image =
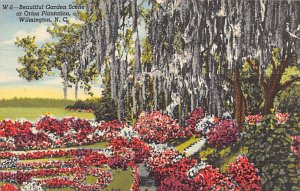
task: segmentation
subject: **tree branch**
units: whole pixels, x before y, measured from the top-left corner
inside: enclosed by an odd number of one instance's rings
[[[298,81],[300,81],[300,76],[296,76],[298,77],[293,77],[293,78],[287,81],[280,85],[279,89],[282,90],[284,90],[289,87],[294,83]]]

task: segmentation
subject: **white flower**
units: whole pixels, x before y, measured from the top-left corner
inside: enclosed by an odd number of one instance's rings
[[[38,132],[38,131],[35,126],[31,128],[31,132],[34,134],[37,134]]]
[[[103,150],[102,149],[103,154],[104,154],[108,157],[112,156],[114,153],[111,149],[107,148]]]
[[[214,121],[214,116],[204,116],[206,117],[202,118],[200,122],[196,124],[196,128],[195,128],[197,132],[208,133],[210,131],[210,127],[212,127],[213,126],[215,122]]]
[[[94,128],[99,126],[101,124],[99,123],[94,120],[90,120],[88,121],[93,128],[94,126]]]
[[[197,164],[193,167],[191,168],[187,171],[187,175],[191,177],[195,177],[199,172],[201,170],[208,166],[205,162],[201,161],[201,162]]]
[[[134,137],[135,137],[139,138],[138,134],[139,133],[134,130],[133,129],[130,125],[129,127],[125,127],[119,132],[118,136],[124,137],[125,138],[129,140],[130,140]]]
[[[21,191],[43,191],[46,189],[43,189],[41,185],[38,183],[34,181],[30,182],[23,182],[22,186],[21,187]]]
[[[60,138],[61,137],[57,136],[53,133],[47,133],[48,137],[54,142],[58,141]]]
[[[167,144],[158,144],[152,143],[148,145],[152,148],[153,152],[160,153],[161,153],[168,149],[171,150],[175,151],[177,150],[173,147],[168,146]]]
[[[105,131],[101,131],[97,129],[96,129],[94,133],[94,135],[96,135],[100,137],[104,136],[105,135]]]

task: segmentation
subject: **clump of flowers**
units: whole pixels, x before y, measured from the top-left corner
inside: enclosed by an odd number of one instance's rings
[[[215,124],[213,128],[212,127],[208,133],[207,132],[208,139],[210,144],[214,145],[217,147],[221,147],[219,148],[225,147],[230,145],[238,140],[239,132],[236,121],[232,120],[221,120],[221,121]]]
[[[153,112],[149,114],[143,113],[139,116],[138,123],[133,126],[134,130],[138,132],[140,138],[145,141],[150,141],[158,143],[162,143],[167,141],[169,139],[177,138],[182,136],[180,129],[180,127],[176,121],[171,117],[167,115],[164,115],[159,112]]]
[[[28,190],[33,191],[42,191],[46,190],[42,188],[42,186],[37,182],[34,181],[30,182],[24,182],[21,187],[21,191],[30,191]]]
[[[281,113],[277,112],[276,114],[276,118],[279,124],[280,123],[282,124],[285,123],[289,120],[290,117],[288,113]]]
[[[13,137],[17,135],[23,134],[27,134],[31,132],[30,127],[31,129],[32,125],[29,121],[16,121],[14,122],[10,120],[3,120],[0,124],[0,137]]]
[[[0,186],[0,190],[3,191],[19,191],[19,189],[18,189],[12,184],[2,184],[4,185]]]
[[[237,161],[229,165],[228,170],[227,168],[227,173],[238,186],[241,190],[250,191],[254,190],[258,191],[262,191],[260,176],[256,174],[258,170],[255,168],[253,164],[249,162],[247,157],[241,156],[243,157],[239,157]]]
[[[184,122],[188,125],[184,127],[184,130],[185,136],[189,137],[193,135],[197,135],[198,133],[199,132],[195,130],[196,126],[201,120],[204,116],[204,109],[202,108],[199,108],[195,109],[190,113],[187,116],[187,120]]]
[[[102,136],[103,136],[103,139],[109,141],[113,139],[118,136],[118,135],[125,126],[126,128],[126,124],[127,123],[116,120],[112,120],[107,122],[101,123],[101,125],[97,127],[96,132],[98,131],[100,132],[104,132]]]
[[[261,122],[263,118],[264,117],[260,114],[255,114],[257,115],[249,115],[245,117],[245,122],[248,124],[253,125]]]
[[[186,121],[186,123],[190,126],[195,127],[198,122],[204,117],[204,109],[202,108],[196,108],[198,109],[194,109],[191,113],[189,113],[187,117],[189,118]]]
[[[203,135],[207,134],[210,130],[215,125],[218,120],[219,119],[213,116],[206,116],[200,120],[196,125],[195,130]]]
[[[68,131],[68,125],[63,123],[59,120],[50,116],[46,116],[37,122],[36,127],[37,130],[43,130],[49,132],[54,133],[58,136],[63,136],[64,134],[64,132]]]
[[[218,190],[223,189],[228,190],[232,190],[233,185],[231,181],[221,173],[220,173],[218,168],[214,168],[210,165],[208,165],[198,173],[194,179],[194,182],[198,188],[201,188],[201,190]]]

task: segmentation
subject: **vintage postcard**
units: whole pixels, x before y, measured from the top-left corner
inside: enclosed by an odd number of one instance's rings
[[[100,190],[121,191],[300,191],[300,0],[29,0],[0,0],[0,191],[96,191]]]

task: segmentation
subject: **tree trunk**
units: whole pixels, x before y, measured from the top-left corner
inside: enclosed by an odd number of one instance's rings
[[[240,73],[239,69],[235,69],[234,72],[233,84],[234,92],[234,112],[235,118],[240,126],[243,121],[244,121],[245,115],[247,109],[246,105],[246,101],[242,91],[242,86]]]
[[[274,106],[274,101],[277,93],[274,93],[274,90],[269,91],[271,92],[265,92],[264,95],[264,103],[263,114],[266,115],[271,113],[271,110]]]
[[[278,66],[275,65],[275,61],[273,58],[271,62],[273,67],[272,72],[269,78],[268,78],[264,76],[262,83],[263,85],[264,106],[263,109],[263,115],[266,115],[271,113],[271,110],[274,106],[274,101],[277,94],[281,89],[281,84],[280,82],[285,70],[288,66],[287,62],[284,60],[282,60]]]
[[[76,79],[75,90],[75,100],[78,100],[78,85],[79,81],[77,80]]]
[[[64,95],[64,99],[67,99],[67,85],[65,83],[63,89]]]

